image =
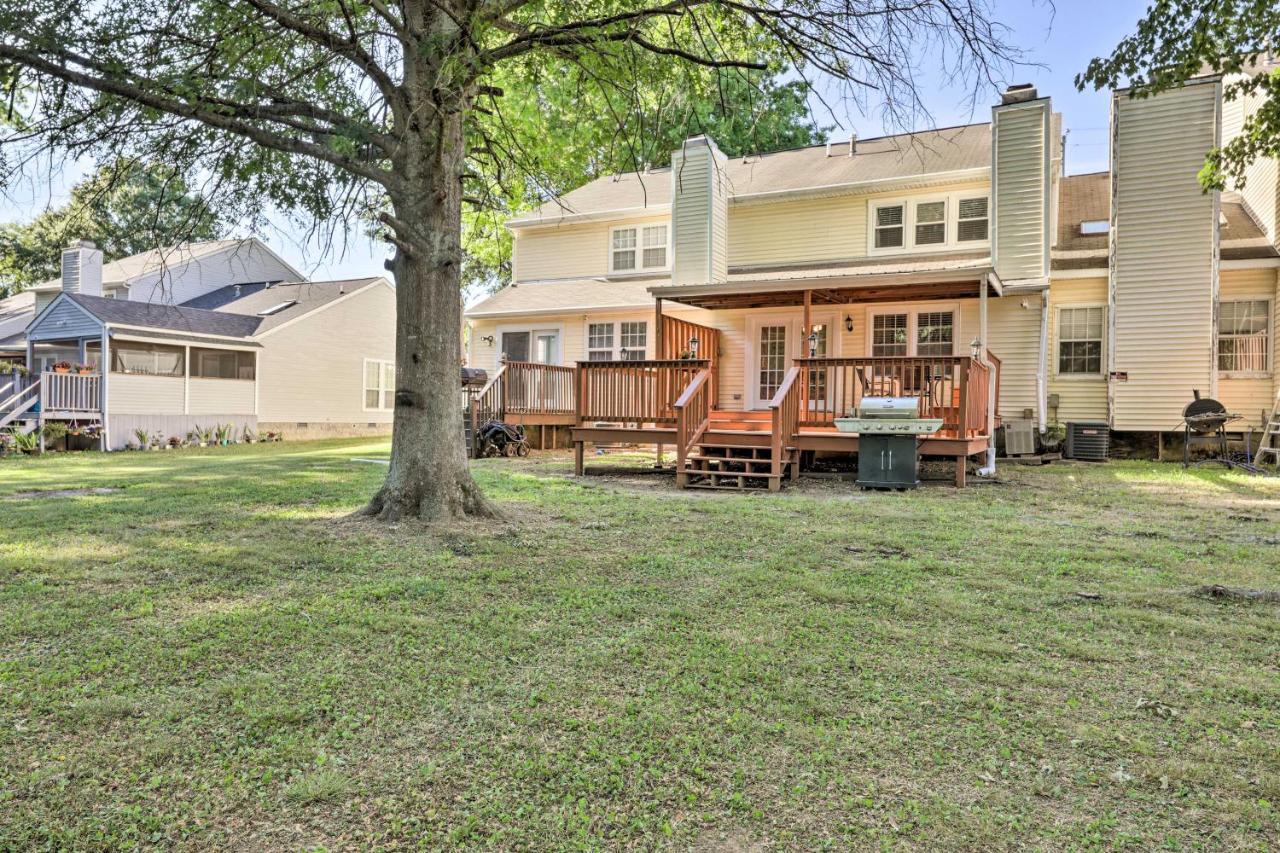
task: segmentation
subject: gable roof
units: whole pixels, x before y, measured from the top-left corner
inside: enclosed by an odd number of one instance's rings
[[[28,290],[0,300],[0,346],[15,345],[25,346],[25,329],[34,315],[35,294]]]
[[[267,252],[294,274],[301,277],[301,273],[286,262],[256,237],[182,243],[150,250],[103,264],[102,282],[104,287],[127,284],[141,277],[230,250],[233,257],[236,250],[248,250],[254,248]],[[55,278],[29,288],[35,291],[60,290],[61,280]]]
[[[181,333],[211,335],[236,338],[248,338],[258,330],[259,317],[156,303],[148,303],[71,293],[63,293],[65,297],[73,301],[105,324],[164,330]]]
[[[731,202],[775,194],[832,191],[845,187],[891,182],[961,171],[989,170],[991,161],[991,137],[990,122],[858,140],[855,154],[850,157],[848,140],[765,154],[730,158],[725,168]],[[531,212],[506,223],[512,227],[554,223],[568,218],[585,217],[612,212],[662,212],[670,205],[673,179],[671,167],[601,177],[546,203]]]
[[[211,292],[184,303],[184,307],[209,310],[254,318],[259,322],[255,333],[259,334],[317,310],[337,300],[384,280],[380,277],[361,278],[316,282],[299,281],[274,284],[230,285]],[[293,303],[284,308],[266,315],[260,313],[285,303]]]

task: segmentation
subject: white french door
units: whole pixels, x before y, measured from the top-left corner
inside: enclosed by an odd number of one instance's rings
[[[752,409],[767,408],[795,358],[809,355],[809,334],[802,334],[802,318],[789,315],[753,318],[748,322],[747,391],[745,398]],[[816,355],[820,357],[836,354],[834,331],[835,315],[815,314],[811,315],[812,326],[810,331],[816,335]],[[826,377],[820,372],[811,375],[808,398],[811,404],[824,398],[826,393]]]

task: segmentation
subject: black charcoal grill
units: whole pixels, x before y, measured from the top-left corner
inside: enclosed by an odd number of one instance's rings
[[[1184,431],[1184,467],[1191,467],[1190,450],[1192,443],[1207,444],[1216,450],[1216,455],[1198,461],[1194,464],[1221,464],[1229,468],[1240,468],[1254,472],[1257,470],[1252,464],[1235,459],[1229,451],[1226,425],[1240,419],[1240,415],[1229,412],[1223,404],[1215,399],[1201,396],[1198,390],[1193,390],[1193,400],[1185,406],[1182,414]]]

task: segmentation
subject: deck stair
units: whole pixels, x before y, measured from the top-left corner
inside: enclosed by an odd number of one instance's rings
[[[793,450],[779,474],[772,471],[770,412],[756,412],[712,411],[706,430],[687,455],[681,484],[687,488],[736,490],[759,489],[777,490],[798,460]]]

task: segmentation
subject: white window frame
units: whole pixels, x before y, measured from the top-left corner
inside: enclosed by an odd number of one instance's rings
[[[1065,303],[1054,306],[1054,324],[1052,346],[1050,356],[1052,367],[1052,377],[1066,381],[1078,381],[1093,382],[1105,380],[1108,360],[1107,330],[1108,326],[1108,304],[1101,302],[1088,302],[1086,303]],[[1060,344],[1062,340],[1062,314],[1065,310],[1102,309],[1102,333],[1101,337],[1100,370],[1096,373],[1064,373],[1060,371]]]
[[[865,321],[865,351],[868,357],[874,357],[874,320],[875,316],[907,314],[907,353],[900,358],[917,358],[918,315],[942,312],[951,312],[953,317],[953,329],[952,352],[949,356],[924,356],[941,358],[957,356],[962,352],[961,312],[959,303],[947,302],[925,302],[877,304],[867,310]]]
[[[1236,302],[1250,302],[1261,301],[1267,303],[1266,320],[1266,341],[1267,349],[1264,369],[1260,371],[1228,371],[1218,370],[1218,377],[1225,379],[1264,379],[1273,376],[1275,352],[1275,299],[1269,294],[1232,294],[1226,297],[1219,296],[1215,324],[1220,323],[1221,308],[1225,303]],[[1215,328],[1214,366],[1216,370],[1219,358],[1218,343],[1222,336],[1218,328]]]
[[[616,226],[610,228],[608,234],[608,269],[610,275],[637,275],[670,270],[672,257],[672,229],[670,221],[655,221]],[[662,266],[645,266],[643,262],[645,248],[658,248],[658,246],[644,246],[644,229],[653,227],[662,227],[666,229],[665,262]],[[614,235],[619,231],[635,231],[635,245],[631,250],[636,265],[629,269],[615,269]]]
[[[361,374],[361,396],[362,412],[388,412],[393,410],[394,404],[395,382],[394,361],[382,359],[365,358],[362,363]],[[368,373],[368,367],[371,363],[379,365],[379,387],[375,390],[379,391],[379,398],[382,405],[370,408],[367,404],[367,392],[372,389],[367,385]],[[382,383],[386,378],[386,368],[390,365],[392,373],[391,388],[382,387]],[[389,399],[392,405],[386,405]]]
[[[921,254],[969,249],[981,249],[989,247],[993,217],[991,194],[989,190],[976,190],[877,198],[867,200],[867,251],[869,255]],[[916,245],[916,211],[917,205],[941,201],[946,203],[944,219],[946,238],[942,243]],[[983,240],[959,241],[959,209],[961,200],[970,200],[984,197],[987,202],[987,238]],[[879,208],[903,206],[903,246],[878,248],[875,244],[877,215]]]
[[[567,364],[565,357],[565,346],[566,340],[563,323],[551,323],[545,324],[528,323],[500,324],[494,328],[494,353],[493,358],[495,371],[501,366],[502,352],[502,339],[504,334],[511,333],[528,332],[530,337],[530,359],[535,356],[536,337],[540,333],[549,333],[553,332],[557,335],[558,359],[557,364],[562,366]]]
[[[627,323],[642,323],[645,327],[645,345],[643,358],[637,360],[647,360],[652,358],[654,350],[653,329],[653,321],[647,318],[629,318],[609,319],[590,318],[583,323],[583,341],[582,356],[584,361],[589,361],[591,352],[596,348],[590,347],[590,326],[595,325],[607,325],[612,327],[611,360],[616,361],[622,360],[622,324]]]

